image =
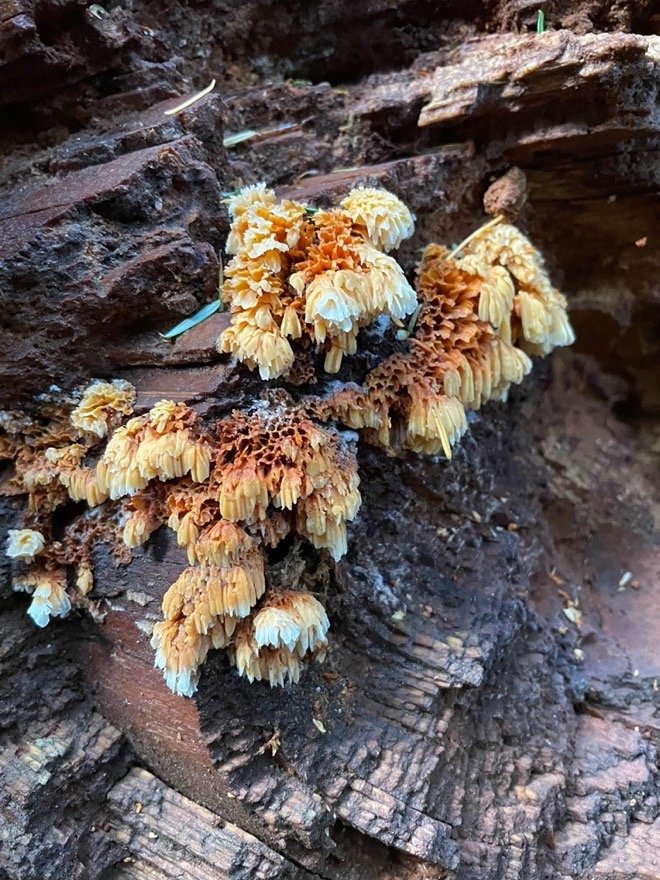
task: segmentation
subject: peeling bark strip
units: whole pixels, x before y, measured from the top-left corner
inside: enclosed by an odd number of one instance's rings
[[[481,195],[514,162],[527,175],[529,200],[518,221],[541,247],[568,298],[581,354],[558,355],[544,377],[529,378],[505,409],[494,407],[471,423],[471,435],[450,465],[361,452],[364,503],[327,604],[336,640],[326,667],[279,695],[236,680],[220,656],[206,669],[195,703],[170,695],[153,665],[148,632],[165,590],[185,562],[182,550],[160,532],[127,570],[98,555],[106,623],[72,618],[38,633],[25,618],[25,603],[0,584],[0,879],[148,880],[180,876],[418,880],[449,876],[462,880],[655,880],[659,875],[657,553],[654,518],[657,321],[657,36],[652,5],[601,0],[545,6],[546,34],[532,34],[538,7],[514,0],[489,4],[325,1],[290,10],[256,2],[199,7],[159,1],[101,11],[85,4],[6,3],[0,16],[3,183],[1,287],[3,407],[23,403],[55,381],[66,388],[89,375],[123,375],[138,385],[140,407],[169,396],[187,400],[213,419],[255,394],[254,378],[221,362],[212,345],[227,320],[220,314],[172,344],[157,335],[217,295],[217,252],[228,230],[221,195],[262,179],[276,186],[279,197],[330,205],[357,184],[385,185],[417,214],[417,234],[398,254],[408,272],[426,241],[458,241],[482,222]],[[223,133],[283,127],[278,136],[222,147]],[[174,118],[163,114],[216,77],[217,90]],[[356,382],[374,365],[370,347],[356,366]],[[2,501],[8,527],[16,526],[16,507]]]

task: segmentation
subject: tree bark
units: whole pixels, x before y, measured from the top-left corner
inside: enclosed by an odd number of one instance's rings
[[[299,685],[280,690],[238,679],[221,653],[210,654],[195,698],[174,697],[155,668],[149,638],[164,592],[185,564],[185,553],[164,528],[122,568],[100,550],[95,559],[98,620],[78,613],[39,632],[25,616],[25,597],[11,591],[8,565],[0,592],[0,878],[122,880],[161,878],[441,878],[500,880],[660,878],[658,522],[657,243],[658,92],[660,49],[650,2],[557,3],[546,14],[547,33],[534,33],[537,8],[518,0],[478,4],[323,0],[315,5],[131,3],[109,10],[66,0],[20,1],[2,10],[0,81],[5,169],[0,225],[0,303],[4,318],[3,407],[37,407],[35,395],[96,377],[121,376],[136,384],[139,408],[166,397],[188,402],[207,418],[219,416],[259,395],[262,383],[214,349],[227,317],[218,313],[171,344],[158,335],[215,296],[228,220],[221,197],[241,185],[266,179],[283,195],[328,205],[358,182],[380,183],[399,195],[417,215],[416,235],[397,254],[407,271],[427,241],[457,242],[484,221],[483,194],[514,165],[524,173],[528,198],[518,221],[546,255],[554,281],[566,293],[578,340],[573,349],[554,352],[504,403],[484,406],[449,463],[413,455],[393,460],[365,444],[359,451],[363,506],[349,533],[349,553],[330,574],[326,602],[332,625],[327,664],[305,670]],[[180,113],[164,115],[214,76],[216,90]],[[19,521],[21,498],[1,499],[7,528]],[[506,181],[488,197],[505,198]]]

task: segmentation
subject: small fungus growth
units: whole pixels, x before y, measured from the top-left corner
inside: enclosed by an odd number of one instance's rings
[[[425,248],[417,272],[416,285],[420,308],[407,350],[393,354],[368,373],[362,386],[346,386],[311,404],[319,418],[331,418],[357,429],[365,429],[370,439],[390,450],[408,449],[420,453],[435,454],[442,451],[449,459],[452,447],[467,429],[466,410],[475,410],[490,400],[506,400],[510,384],[519,384],[532,368],[530,355],[547,355],[554,347],[572,344],[574,336],[566,311],[566,300],[550,283],[540,254],[523,234],[510,224],[489,225],[482,233],[471,236],[461,256],[454,256],[444,247],[433,243]]]
[[[18,530],[9,529],[6,553],[8,557],[21,560],[30,563],[44,549],[45,541],[43,534],[37,530],[27,528]]]
[[[252,368],[258,368],[262,380],[289,375],[298,354],[320,345],[325,352],[325,371],[337,374],[344,355],[356,353],[358,331],[383,314],[401,320],[416,310],[416,296],[398,263],[386,253],[412,234],[414,227],[412,214],[398,198],[382,189],[355,188],[336,209],[313,211],[295,201],[277,201],[274,192],[261,184],[246,188],[228,201],[232,222],[226,250],[234,256],[225,269],[222,296],[231,313],[231,325],[222,334],[218,344],[221,351],[231,353]]]
[[[385,316],[399,328],[392,336],[396,349],[367,372],[361,383],[329,384],[324,394],[294,400],[284,391],[213,422],[182,403],[162,399],[147,412],[134,416],[135,390],[126,381],[95,382],[73,396],[44,397],[38,419],[16,412],[0,413],[0,457],[15,463],[2,492],[28,495],[22,528],[10,530],[5,554],[15,561],[14,588],[32,593],[29,614],[39,627],[79,606],[94,612],[92,550],[100,541],[109,544],[117,562],[124,562],[162,526],[171,528],[188,561],[163,595],[161,620],[154,625],[151,643],[168,686],[177,694],[194,694],[202,665],[210,649],[224,649],[240,676],[280,686],[299,680],[302,661],[325,659],[329,622],[325,609],[312,592],[318,572],[347,553],[347,524],[355,518],[361,502],[355,445],[330,422],[361,431],[365,438],[394,454],[403,450],[447,456],[467,428],[466,412],[493,400],[505,400],[510,386],[521,382],[532,366],[532,360],[574,340],[564,297],[551,285],[540,254],[520,231],[497,216],[452,251],[433,243],[423,250],[414,289],[389,253],[414,233],[413,215],[399,199],[384,190],[360,187],[351,191],[335,210],[317,210],[283,199],[261,184],[243,189],[229,200],[231,226],[222,296],[232,316],[217,345],[269,379],[283,377],[291,386],[315,381],[314,354],[324,352],[326,373],[338,373],[344,356],[356,353],[359,330]],[[86,502],[86,511],[70,510],[55,529],[55,514],[73,502]]]
[[[124,381],[110,383],[94,382],[79,396],[44,401],[41,419],[32,419],[22,414],[5,412],[0,415],[0,458],[14,460],[14,472],[1,488],[4,495],[27,494],[24,528],[9,531],[5,554],[18,561],[20,566],[14,580],[14,588],[33,594],[28,612],[38,626],[46,626],[51,616],[65,616],[74,604],[94,611],[94,606],[87,597],[93,587],[91,556],[92,548],[101,541],[113,545],[117,560],[127,560],[127,553],[117,546],[120,534],[118,506],[109,504],[101,516],[95,509],[109,498],[94,465],[86,459],[93,459],[104,435],[119,425],[122,418],[131,413],[135,395],[134,389]],[[65,526],[63,536],[55,539],[53,514],[73,501],[85,501],[91,508]],[[68,587],[67,570],[73,568],[73,588]]]
[[[85,433],[94,434],[100,438],[105,437],[118,416],[132,414],[135,401],[135,390],[129,383],[123,380],[116,380],[112,383],[104,382],[95,382],[86,388],[79,403],[69,416],[72,426]]]

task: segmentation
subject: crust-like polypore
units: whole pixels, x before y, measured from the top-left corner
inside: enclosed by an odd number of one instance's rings
[[[275,546],[292,532],[307,539],[318,548],[327,548],[336,560],[346,552],[346,523],[356,515],[360,502],[355,458],[337,433],[314,423],[301,410],[279,408],[272,412],[263,408],[249,415],[238,412],[216,424],[210,433],[213,452],[209,479],[200,485],[173,482],[165,500],[168,525],[176,531],[178,542],[186,548],[191,565],[168,590],[163,601],[164,622],[155,627],[152,643],[169,685],[178,693],[189,694],[195,690],[200,666],[210,646],[229,648],[232,661],[251,680],[264,678],[277,685],[299,676],[298,657],[311,652],[319,660],[328,624],[322,606],[312,598],[297,600],[298,593],[279,594],[268,587],[265,578],[264,546]],[[294,618],[288,623],[288,634],[297,633],[291,649],[297,656],[284,663],[286,645],[255,642],[240,621],[256,619],[263,623],[262,610],[279,608],[279,616],[284,621],[280,597],[287,594]],[[256,645],[254,657],[248,657],[247,643]],[[130,504],[150,493],[148,488],[130,500]]]
[[[315,423],[301,408],[260,406],[251,413],[239,412],[206,427],[189,406],[162,400],[146,413],[119,425],[117,410],[111,418],[115,424],[103,449],[99,433],[72,424],[80,421],[80,404],[72,410],[57,438],[51,426],[44,427],[41,441],[37,432],[15,436],[21,453],[17,458],[15,490],[28,493],[28,528],[11,531],[6,553],[20,563],[14,586],[33,593],[29,614],[42,627],[54,616],[64,616],[74,604],[85,606],[94,583],[90,555],[92,545],[100,536],[122,541],[126,549],[140,546],[164,523],[176,532],[178,543],[186,549],[189,564],[165,593],[162,607],[164,619],[154,627],[152,643],[169,687],[188,696],[196,689],[200,666],[211,648],[228,648],[234,661],[238,655],[235,633],[238,623],[277,605],[280,595],[287,596],[296,637],[291,647],[295,655],[287,667],[281,645],[258,644],[256,677],[280,684],[299,676],[299,658],[307,654],[321,660],[328,623],[323,607],[307,593],[298,603],[296,591],[280,592],[266,582],[266,552],[292,534],[339,558],[346,550],[346,525],[356,514],[360,504],[355,456],[336,430]],[[52,539],[52,513],[70,500],[85,500],[97,509],[73,520],[62,542]],[[66,566],[74,567],[74,587],[67,587]],[[105,535],[98,526],[113,524]],[[98,384],[92,387],[98,400]]]
[[[366,429],[371,438],[389,449],[409,449],[415,452],[451,456],[451,448],[467,429],[466,410],[477,409],[489,400],[505,400],[511,384],[519,384],[532,367],[529,355],[545,355],[556,346],[569,344],[575,339],[566,311],[566,300],[550,283],[540,254],[515,227],[501,223],[471,237],[461,256],[453,256],[444,246],[432,244],[425,249],[417,271],[416,285],[420,306],[413,334],[407,343],[407,350],[390,356],[368,374],[362,386],[340,388],[324,399],[312,402],[311,409],[319,417],[336,419],[353,428]]]
[[[235,255],[226,270],[223,294],[233,317],[219,344],[268,378],[289,374],[297,383],[313,377],[312,348],[324,347],[326,371],[337,372],[344,355],[356,352],[358,330],[382,314],[400,322],[415,310],[414,330],[402,347],[369,372],[362,385],[344,384],[323,398],[308,398],[298,405],[262,404],[208,425],[187,405],[163,399],[146,413],[132,418],[135,390],[126,382],[94,382],[80,394],[47,408],[49,418],[34,420],[20,413],[0,413],[0,457],[15,459],[15,472],[4,491],[28,494],[24,528],[10,531],[6,552],[19,566],[13,586],[33,594],[28,612],[39,627],[75,606],[90,607],[94,581],[90,550],[101,540],[110,541],[118,558],[146,542],[156,529],[167,523],[186,552],[189,563],[165,593],[151,642],[169,688],[189,697],[196,689],[202,664],[211,648],[226,649],[240,676],[281,686],[299,679],[302,661],[325,658],[329,621],[322,604],[308,591],[297,589],[300,574],[273,584],[267,553],[287,539],[309,543],[338,561],[347,551],[347,525],[356,515],[361,502],[355,450],[337,430],[321,423],[332,420],[363,431],[367,438],[393,452],[403,449],[446,456],[467,428],[466,411],[505,396],[531,370],[531,358],[574,341],[564,297],[551,285],[540,254],[515,227],[494,220],[453,252],[433,243],[426,248],[418,267],[415,294],[397,263],[385,253],[413,233],[413,216],[395,196],[378,189],[357,188],[333,211],[310,212],[304,205],[278,200],[263,184],[243,189],[230,203],[232,226],[226,249]],[[53,512],[71,501],[85,501],[90,509],[70,521],[60,539],[53,538]],[[67,566],[75,571],[68,587]]]

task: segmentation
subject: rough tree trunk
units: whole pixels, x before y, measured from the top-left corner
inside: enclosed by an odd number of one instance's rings
[[[65,388],[93,376],[121,375],[135,383],[144,407],[166,396],[188,401],[213,416],[257,395],[255,378],[216,353],[213,343],[225,319],[219,314],[171,344],[157,334],[214,297],[227,220],[221,193],[264,178],[282,193],[322,202],[363,181],[381,182],[402,197],[417,214],[417,234],[398,255],[409,270],[422,242],[457,241],[483,221],[482,196],[490,183],[515,164],[527,177],[530,198],[520,221],[546,255],[557,284],[568,295],[579,342],[540,365],[506,403],[484,407],[450,463],[422,458],[388,459],[369,446],[359,449],[364,504],[328,590],[332,645],[327,665],[306,671],[298,687],[272,690],[237,679],[221,654],[209,658],[195,699],[172,696],[154,665],[147,632],[185,555],[164,529],[123,569],[99,554],[95,562],[103,622],[76,615],[38,632],[25,615],[25,597],[0,585],[0,878],[19,880],[200,878],[399,878],[648,880],[660,877],[658,553],[655,537],[659,399],[657,388],[657,213],[659,45],[651,2],[587,0],[546,5],[546,34],[533,33],[538,4],[509,0],[486,3],[322,0],[314,4],[132,2],[106,9],[73,0],[8,0],[0,4],[0,110],[5,168],[0,224],[0,306],[5,330],[2,406],[27,405],[54,382]],[[163,113],[213,77],[217,90],[181,114]],[[222,138],[249,129],[257,133],[227,149]],[[20,502],[4,500],[6,523],[15,522]]]

